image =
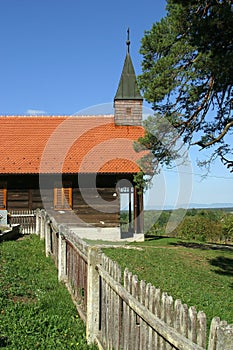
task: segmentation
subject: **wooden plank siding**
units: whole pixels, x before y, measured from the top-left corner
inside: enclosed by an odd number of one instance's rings
[[[90,175],[86,175],[81,181],[79,176],[71,175],[62,177],[62,184],[67,193],[61,193],[60,198],[58,192],[63,190],[58,186],[59,180],[59,175],[48,176],[43,175],[42,181],[38,175],[24,175],[18,176],[14,175],[6,176],[0,176],[0,183],[1,195],[0,200],[2,204],[2,209],[6,209],[10,211],[15,210],[31,210],[42,209],[59,211],[66,209],[73,209],[69,211],[77,216],[81,219],[80,226],[86,227],[89,224],[98,227],[120,227],[120,196],[117,192],[116,185],[121,176],[105,175],[97,176],[95,181],[96,189],[89,188],[92,183]],[[64,197],[68,199],[69,207],[64,208],[63,201]],[[79,188],[80,182],[82,185],[82,189]],[[127,178],[132,181],[129,175]],[[126,174],[121,175],[125,178]]]
[[[62,205],[61,201],[58,203],[57,191],[61,189],[48,189],[43,191],[46,193],[41,196],[39,189],[12,189],[4,190],[7,195],[7,208],[9,211],[16,210],[36,210],[37,208],[41,209],[45,207],[48,208],[52,208],[56,210],[72,209],[73,213],[77,215],[82,221],[81,227],[86,225],[84,224],[90,224],[99,227],[118,227],[120,224],[120,202],[119,198],[113,195],[116,193],[115,188],[98,188],[98,194],[94,191],[90,189],[85,189],[81,191],[77,188],[68,188],[69,196],[68,200],[71,205],[69,208]]]
[[[81,191],[77,188],[73,188],[73,210],[84,223],[94,224],[95,226],[108,227],[108,226],[115,227],[119,226],[120,220],[120,202],[119,198],[114,196],[116,192],[115,188],[98,188],[97,191],[92,189],[85,189]]]
[[[26,210],[26,209],[30,210],[34,210],[38,208],[41,209],[43,208],[43,205],[39,189],[8,189],[7,192],[7,209],[10,210]]]

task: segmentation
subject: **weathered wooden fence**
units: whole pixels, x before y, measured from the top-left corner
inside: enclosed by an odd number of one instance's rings
[[[197,312],[194,307],[188,307],[179,300],[175,300],[170,296],[151,285],[139,280],[126,269],[123,273],[118,265],[110,259],[97,247],[89,246],[70,230],[63,226],[57,227],[56,222],[47,215],[45,211],[37,211],[37,233],[40,237],[45,239],[45,245],[46,255],[51,255],[54,259],[58,268],[58,278],[66,284],[81,317],[86,323],[86,335],[89,343],[96,342],[100,349],[148,350],[152,349],[163,350],[173,349],[186,350],[233,350],[233,325],[229,325],[217,317],[212,320],[210,332],[207,339],[206,318],[204,312]]]
[[[35,233],[36,227],[36,216],[35,211],[31,210],[15,210],[9,212],[9,219],[8,219],[10,224],[20,224],[22,234],[31,234]]]

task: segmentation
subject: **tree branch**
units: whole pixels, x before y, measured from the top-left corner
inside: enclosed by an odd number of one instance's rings
[[[184,122],[184,125],[187,127],[192,120],[196,120],[198,115],[205,107],[207,102],[209,101],[212,89],[213,89],[214,80],[212,76],[210,79],[209,86],[209,88],[201,104],[195,111],[188,120]]]
[[[198,141],[192,144],[193,145],[198,145],[202,147],[203,148],[209,147],[210,146],[218,142],[226,135],[228,131],[233,125],[233,121],[232,121],[228,123],[227,123],[225,127],[221,133],[220,133],[218,137],[212,139],[212,141],[205,143],[201,141]]]

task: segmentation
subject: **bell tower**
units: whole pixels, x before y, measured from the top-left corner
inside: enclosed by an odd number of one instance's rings
[[[126,34],[128,34],[126,43],[127,45],[127,51],[121,76],[117,91],[114,100],[114,119],[116,125],[135,125],[140,126],[142,123],[142,107],[143,99],[140,93],[139,89],[137,85],[136,77],[132,61],[130,55],[130,51],[129,28]]]

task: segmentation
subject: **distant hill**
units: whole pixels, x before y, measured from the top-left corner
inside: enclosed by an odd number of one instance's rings
[[[209,209],[214,208],[233,208],[233,203],[220,203],[204,204],[190,203],[188,207],[191,208],[211,208]]]
[[[194,203],[190,203],[188,204],[180,204],[180,205],[175,207],[171,205],[167,205],[163,207],[151,206],[145,206],[145,210],[169,210],[181,208],[186,208],[193,209],[191,208],[204,209],[215,209],[228,208],[232,208],[232,212],[233,210],[233,203],[216,203],[206,204]]]

